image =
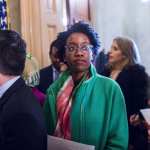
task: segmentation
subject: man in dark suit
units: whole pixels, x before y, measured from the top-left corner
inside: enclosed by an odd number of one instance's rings
[[[14,31],[8,30],[1,30],[0,33],[0,149],[3,150],[47,150],[47,135],[45,126],[44,119],[40,105],[38,104],[29,87],[26,86],[24,80],[20,77],[24,69],[26,54],[26,46],[25,42],[21,39],[20,35]]]
[[[51,84],[58,78],[60,72],[65,70],[66,69],[66,65],[63,63],[64,61],[62,56],[59,51],[61,49],[65,47],[63,47],[64,41],[63,39],[65,35],[65,32],[61,32],[57,38],[57,39],[52,42],[50,46],[49,55],[50,59],[52,64],[40,70],[40,82],[38,86],[37,87],[39,90],[45,94],[46,94],[46,91]]]
[[[57,59],[57,51],[58,51],[55,45],[56,45],[56,40],[52,42],[50,47],[49,56],[51,60],[52,64],[46,67],[41,69],[40,72],[40,82],[38,86],[37,87],[39,90],[45,94],[46,94],[46,91],[50,84],[52,84],[52,82],[57,78],[59,71],[58,72],[59,68],[59,65],[58,67],[59,61],[59,59]]]

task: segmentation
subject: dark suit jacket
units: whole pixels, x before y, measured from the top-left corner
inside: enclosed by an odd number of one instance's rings
[[[47,138],[44,118],[43,116],[42,109],[33,95],[29,87],[26,86],[23,79],[19,78],[4,94],[0,100],[0,149],[3,150],[46,150],[47,146]]]
[[[45,94],[46,94],[46,91],[50,85],[51,83],[52,85],[53,79],[53,72],[52,65],[49,66],[44,68],[40,70],[40,82],[38,86],[37,87],[39,90]]]

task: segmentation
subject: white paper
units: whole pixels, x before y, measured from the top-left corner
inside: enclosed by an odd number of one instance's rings
[[[147,109],[141,109],[140,111],[142,114],[147,123],[150,124],[150,108],[145,108]]]
[[[63,139],[56,137],[52,136],[48,136],[48,150],[95,150],[95,147],[91,145],[88,145],[72,141],[64,139]]]

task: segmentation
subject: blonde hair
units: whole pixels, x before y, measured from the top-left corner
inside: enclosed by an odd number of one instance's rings
[[[39,65],[35,57],[33,57],[29,52],[26,56],[25,68],[23,73],[23,77],[27,85],[31,87],[37,86],[39,83],[40,78],[39,73]]]

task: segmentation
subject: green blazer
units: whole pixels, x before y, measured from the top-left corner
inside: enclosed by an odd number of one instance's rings
[[[95,146],[97,150],[127,150],[128,144],[128,125],[124,99],[120,88],[116,82],[112,80],[97,74],[95,68],[91,64],[90,69],[91,77],[87,80],[79,84],[76,88],[74,92],[73,101],[71,111],[71,140],[78,142]],[[69,76],[69,71],[65,71],[58,80],[55,81],[49,88],[47,92],[47,99],[44,106],[44,109],[48,131],[49,135],[53,135],[56,126],[57,120],[56,104],[56,100],[57,94],[63,84]]]

